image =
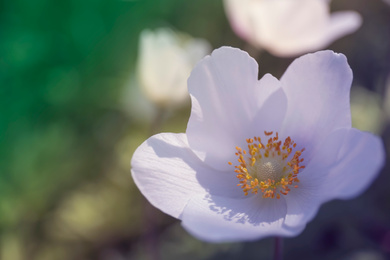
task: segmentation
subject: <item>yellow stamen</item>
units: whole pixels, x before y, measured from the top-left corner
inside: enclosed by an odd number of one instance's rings
[[[245,195],[251,193],[256,194],[261,190],[263,198],[275,198],[280,199],[281,194],[286,195],[291,191],[290,187],[294,183],[294,188],[298,188],[299,179],[297,177],[299,172],[306,167],[300,164],[305,160],[301,156],[305,149],[298,150],[294,151],[297,145],[289,136],[283,142],[278,140],[280,139],[277,131],[273,137],[273,131],[268,132],[264,131],[265,136],[270,137],[264,145],[260,137],[250,138],[246,139],[248,149],[246,150],[239,147],[236,147],[239,165],[235,167],[235,171],[239,180],[239,184],[237,186],[241,187]],[[228,162],[230,166],[233,163]]]

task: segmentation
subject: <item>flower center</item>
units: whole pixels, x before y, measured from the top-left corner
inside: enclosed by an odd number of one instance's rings
[[[300,164],[305,160],[301,156],[305,149],[295,150],[297,144],[288,136],[283,143],[279,139],[278,132],[273,136],[273,132],[263,132],[268,139],[266,145],[263,144],[260,137],[256,137],[247,139],[248,149],[246,150],[236,147],[239,165],[235,166],[235,171],[239,180],[239,185],[247,196],[250,192],[256,194],[261,190],[263,198],[280,198],[280,194],[287,195],[291,186],[297,189],[299,181],[298,176],[300,170],[306,167]],[[233,165],[230,161],[228,165]]]

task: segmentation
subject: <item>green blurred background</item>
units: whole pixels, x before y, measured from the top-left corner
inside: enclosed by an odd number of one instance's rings
[[[43,259],[86,259],[90,260],[151,259],[156,252],[163,259],[269,259],[272,251],[272,239],[248,243],[209,244],[195,240],[182,229],[179,222],[151,208],[135,186],[130,176],[130,159],[136,147],[149,137],[150,121],[139,118],[144,111],[131,104],[130,90],[137,87],[134,83],[139,35],[143,29],[169,27],[209,41],[214,49],[224,45],[229,45],[249,50],[247,45],[232,32],[220,0],[185,1],[181,0],[70,0],[60,1],[38,0],[4,0],[0,4],[0,258],[6,260]],[[388,165],[366,193],[354,200],[330,202],[323,206],[317,216],[300,236],[285,240],[285,259],[389,259],[390,249],[390,199]],[[382,135],[387,149],[390,144],[390,134],[387,125],[390,106],[386,97],[390,67],[390,6],[379,0],[333,0],[331,10],[357,10],[363,17],[363,25],[357,32],[336,41],[329,48],[346,55],[354,73],[352,109],[355,127]],[[293,59],[281,59],[264,52],[254,57],[260,62],[260,76],[268,72],[279,78]],[[162,126],[162,131],[185,132],[190,109],[188,105],[183,108],[170,112]]]

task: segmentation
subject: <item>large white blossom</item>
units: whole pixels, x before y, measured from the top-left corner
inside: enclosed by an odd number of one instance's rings
[[[355,31],[361,26],[361,18],[358,13],[351,11],[334,12],[330,14],[328,1],[324,0],[224,0],[225,9],[231,25],[236,34],[256,47],[265,49],[276,56],[294,56],[316,50],[322,49],[337,39],[345,35]]]
[[[384,148],[381,140],[372,134],[352,128],[349,99],[352,73],[344,55],[327,50],[303,56],[293,62],[279,81],[268,73],[258,81],[258,64],[245,52],[231,47],[221,47],[205,58],[194,68],[188,81],[188,86],[192,102],[192,111],[185,134],[164,133],[153,136],[140,145],[134,154],[131,162],[133,179],[144,196],[156,207],[168,214],[181,220],[184,228],[200,239],[215,242],[259,239],[268,236],[293,236],[299,234],[315,215],[321,204],[334,198],[347,199],[357,196],[367,188],[377,175],[384,162]]]
[[[138,64],[137,65],[139,82],[143,91],[150,100],[156,104],[162,107],[179,105],[189,98],[187,87],[187,80],[194,65],[203,57],[210,52],[210,45],[205,39],[195,39],[188,35],[183,33],[177,33],[170,29],[166,28],[160,28],[154,32],[148,29],[143,31],[140,36]]]

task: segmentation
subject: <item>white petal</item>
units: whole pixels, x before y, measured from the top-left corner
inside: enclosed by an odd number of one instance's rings
[[[320,148],[308,165],[305,159],[304,164],[306,167],[298,176],[300,181],[298,184],[298,188],[292,188],[288,195],[284,197],[287,205],[286,225],[294,227],[304,225],[313,218],[316,214],[323,201],[324,194],[321,193],[321,189],[327,173],[328,169],[333,165],[336,160],[338,152],[341,148],[340,144],[341,140],[335,133],[339,132],[338,130],[321,140]]]
[[[252,123],[246,132],[246,138],[251,138],[255,136],[263,136],[264,131],[277,131],[282,128],[283,121],[286,114],[287,106],[287,98],[282,88],[280,82],[276,78],[269,74],[265,74],[258,83],[258,86],[253,96],[257,98],[258,105],[259,109]]]
[[[307,148],[303,156],[306,161],[310,160],[314,151],[320,142],[331,132],[338,128],[347,127],[351,127],[351,120],[349,99],[350,89],[352,78],[352,72],[344,55],[335,53],[331,51],[322,51],[312,54],[305,55],[297,59],[290,65],[281,79],[282,87],[287,96],[288,102],[287,113],[283,125],[282,136],[290,136],[299,146]]]
[[[297,188],[291,190],[285,198],[287,205],[286,225],[295,226],[304,225],[314,217],[321,203],[337,198],[347,199],[358,195],[362,192],[370,185],[377,175],[384,162],[384,149],[381,140],[371,134],[359,131],[355,129],[339,129],[330,134],[323,142],[310,163],[303,172],[299,174],[300,182]]]
[[[339,138],[341,147],[337,154],[336,160],[332,166],[326,170],[327,174],[322,186],[322,193],[327,201],[335,198],[345,199],[349,199],[359,195],[371,185],[372,181],[376,178],[385,161],[385,154],[382,140],[376,136],[369,133],[360,131],[352,128],[353,129],[343,129],[336,132],[334,138]],[[319,150],[320,156],[325,156],[328,154]]]
[[[277,90],[281,87],[279,81],[269,75],[265,76],[259,83],[258,78],[258,67],[256,61],[245,52],[233,48],[223,47],[215,51],[199,63],[193,71],[188,81],[192,102],[191,116],[187,128],[187,134],[190,147],[204,161],[213,168],[226,170],[230,168],[227,162],[235,159],[235,147],[245,143],[245,139],[253,137],[253,126],[261,120],[265,127],[274,127],[275,123],[284,119],[286,99],[284,93]],[[260,110],[267,109],[273,114],[272,119],[269,113]],[[268,114],[266,118],[260,118],[263,114]],[[276,111],[275,104],[281,104]],[[260,132],[269,129],[259,129]]]
[[[323,39],[321,44],[321,48],[326,46],[341,37],[354,32],[360,27],[362,23],[362,19],[360,15],[356,12],[350,11],[345,11],[343,12],[338,12],[332,13],[329,19],[328,25],[327,29],[323,35]]]
[[[194,66],[203,58],[210,53],[211,49],[210,43],[207,40],[195,38],[190,41],[187,40],[188,43],[184,46],[189,63]],[[189,78],[187,77],[186,81]]]
[[[189,99],[187,88],[187,80],[194,65],[209,52],[209,45],[207,41],[202,39],[194,39],[189,35],[175,32],[167,28],[161,28],[153,32],[149,30],[144,30],[141,34],[139,47],[138,70],[139,80],[144,92],[149,99],[159,105],[166,106],[178,105]]]
[[[253,34],[254,42],[263,47],[272,53],[279,56],[291,56],[296,55],[317,49],[318,42],[326,27],[329,14],[329,7],[325,2],[316,0],[302,0],[298,1],[284,0],[275,1],[273,0],[265,0],[261,1],[256,1],[256,5],[251,8],[248,15],[253,19],[252,25],[254,29]]]
[[[138,67],[139,80],[144,92],[149,99],[154,102],[161,105],[166,105],[170,103],[179,103],[185,100],[188,95],[186,85],[186,81],[190,73],[192,66],[186,61],[186,54],[179,44],[179,36],[170,29],[162,28],[154,32],[146,30],[141,33],[139,50]]]
[[[294,227],[305,225],[315,216],[321,204],[321,198],[318,187],[320,186],[319,184],[301,180],[298,188],[292,188],[290,192],[284,197],[286,201],[287,207],[287,212],[285,220],[285,224],[289,226]]]
[[[338,12],[330,15],[329,6],[329,0],[262,0],[224,0],[226,12],[232,27],[236,34],[256,47],[265,49],[276,56],[295,56],[324,48],[335,40],[347,34],[354,32],[361,24],[361,18],[356,12]]]
[[[200,239],[211,242],[224,242],[229,241],[252,240],[270,236],[293,236],[299,234],[305,227],[289,228],[283,224],[286,211],[285,201],[282,199],[264,199],[257,195],[241,199],[231,199],[217,196],[195,197],[190,201],[184,210],[182,218],[182,224],[191,234]]]
[[[151,137],[138,147],[134,154],[131,162],[133,179],[144,196],[148,199],[150,203],[164,212],[174,217],[178,218],[189,199],[194,195],[211,193],[225,196],[242,197],[242,192],[237,186],[237,180],[234,174],[215,171],[204,165],[188,147],[185,134],[175,134],[165,133]]]

